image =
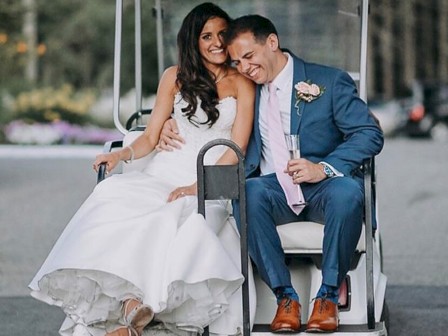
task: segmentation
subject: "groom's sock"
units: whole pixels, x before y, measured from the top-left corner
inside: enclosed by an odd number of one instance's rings
[[[286,297],[296,301],[299,302],[299,297],[297,293],[293,287],[289,286],[285,286],[283,287],[278,287],[274,289],[274,293],[277,299],[277,303],[279,304],[282,299]]]
[[[316,298],[324,298],[329,300],[337,304],[338,304],[339,292],[338,294],[339,291],[337,287],[326,285],[327,284],[322,284],[316,296]]]

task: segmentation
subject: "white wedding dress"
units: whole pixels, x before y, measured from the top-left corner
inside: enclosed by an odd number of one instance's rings
[[[47,303],[60,306],[67,316],[60,329],[60,334],[73,336],[102,335],[121,324],[121,300],[131,296],[140,298],[156,312],[156,321],[162,322],[144,333],[174,333],[182,335],[201,333],[203,327],[210,324],[210,333],[225,335],[239,334],[242,325],[241,284],[239,237],[233,221],[228,220],[228,203],[223,201],[207,202],[206,221],[197,212],[197,196],[187,196],[167,204],[168,194],[179,186],[189,185],[196,181],[196,159],[199,149],[209,141],[218,138],[229,139],[236,112],[236,101],[232,96],[221,100],[218,106],[220,113],[219,119],[211,128],[207,125],[193,126],[180,110],[187,105],[178,93],[174,99],[174,115],[181,134],[187,141],[179,151],[155,153],[144,171],[134,171],[109,177],[99,184],[74,216],[59,238],[43,265],[30,284],[32,296]],[[205,162],[212,165],[227,148],[214,147],[206,154]],[[195,116],[197,121],[206,121],[206,115],[199,106]],[[252,321],[253,321],[255,301],[251,300]],[[250,278],[250,288],[254,291],[253,282]]]

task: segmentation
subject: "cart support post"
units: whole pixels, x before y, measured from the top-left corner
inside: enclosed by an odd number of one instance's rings
[[[365,179],[364,177],[365,199],[365,229],[366,251],[366,290],[367,312],[367,323],[369,329],[375,329],[375,313],[374,290],[373,261],[373,217],[372,202],[374,201],[372,198],[372,176],[374,160],[373,159],[369,159],[364,162],[364,171]]]
[[[163,28],[162,21],[163,17],[162,13],[161,0],[155,0],[156,18],[156,31],[157,37],[156,35],[157,45],[158,67],[158,71],[159,77],[160,79],[162,75],[165,68],[164,61],[164,55],[163,32]]]
[[[360,15],[361,15],[361,37],[360,60],[360,76],[359,80],[360,90],[360,98],[367,102],[367,56],[368,34],[368,26],[369,4],[369,0],[362,0]]]
[[[142,46],[141,38],[142,34],[141,29],[141,21],[142,23],[141,14],[141,0],[135,0],[135,79],[136,101],[136,105],[135,110],[139,112],[142,108],[142,51],[141,44]]]
[[[116,0],[115,29],[114,54],[113,92],[113,118],[115,127],[123,134],[127,133],[126,129],[122,124],[120,120],[120,87],[121,65],[122,30],[123,20],[123,0]],[[142,19],[141,12],[141,0],[135,0],[134,4],[135,8],[135,29],[134,33],[135,43],[135,71],[136,111],[142,110],[142,48],[141,35],[142,37],[141,24]]]
[[[123,8],[123,0],[116,0],[115,32],[114,55],[114,63],[113,86],[113,115],[114,123],[116,127],[122,134],[126,134],[126,129],[122,125],[119,119],[120,97],[120,79],[121,57],[121,42],[122,30]]]

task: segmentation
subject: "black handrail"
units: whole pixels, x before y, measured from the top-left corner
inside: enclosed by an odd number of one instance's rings
[[[144,115],[148,115],[152,113],[152,109],[142,109],[133,113],[128,119],[126,123],[126,130],[133,130],[132,124],[136,121],[138,122],[140,121],[142,116]],[[135,127],[139,127],[138,123]]]
[[[114,148],[122,147],[123,145],[123,141],[121,140],[116,140],[112,141],[109,141],[104,144],[103,149],[103,153],[107,153],[111,152]],[[106,176],[106,164],[102,162],[99,166],[98,170],[97,179],[97,184],[104,180]]]
[[[244,156],[239,147],[233,141],[225,139],[216,139],[203,146],[198,155],[197,160],[197,170],[198,178],[197,182],[198,192],[198,212],[205,217],[205,200],[222,199],[239,199],[240,205],[240,226],[241,254],[241,270],[244,280],[242,287],[243,323],[243,336],[250,336],[250,318],[249,295],[248,268],[249,267],[247,233],[246,203],[245,182]],[[235,165],[204,166],[204,157],[207,151],[211,148],[220,145],[224,145],[230,147],[236,154],[239,162]],[[235,191],[235,182],[239,186]],[[208,335],[208,328],[206,328],[205,335]],[[234,180],[237,175],[237,181]]]

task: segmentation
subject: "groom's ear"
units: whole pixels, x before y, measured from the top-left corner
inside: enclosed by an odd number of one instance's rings
[[[272,51],[277,51],[275,50],[279,49],[279,40],[277,35],[273,33],[271,33],[266,39],[266,43],[268,46]]]

